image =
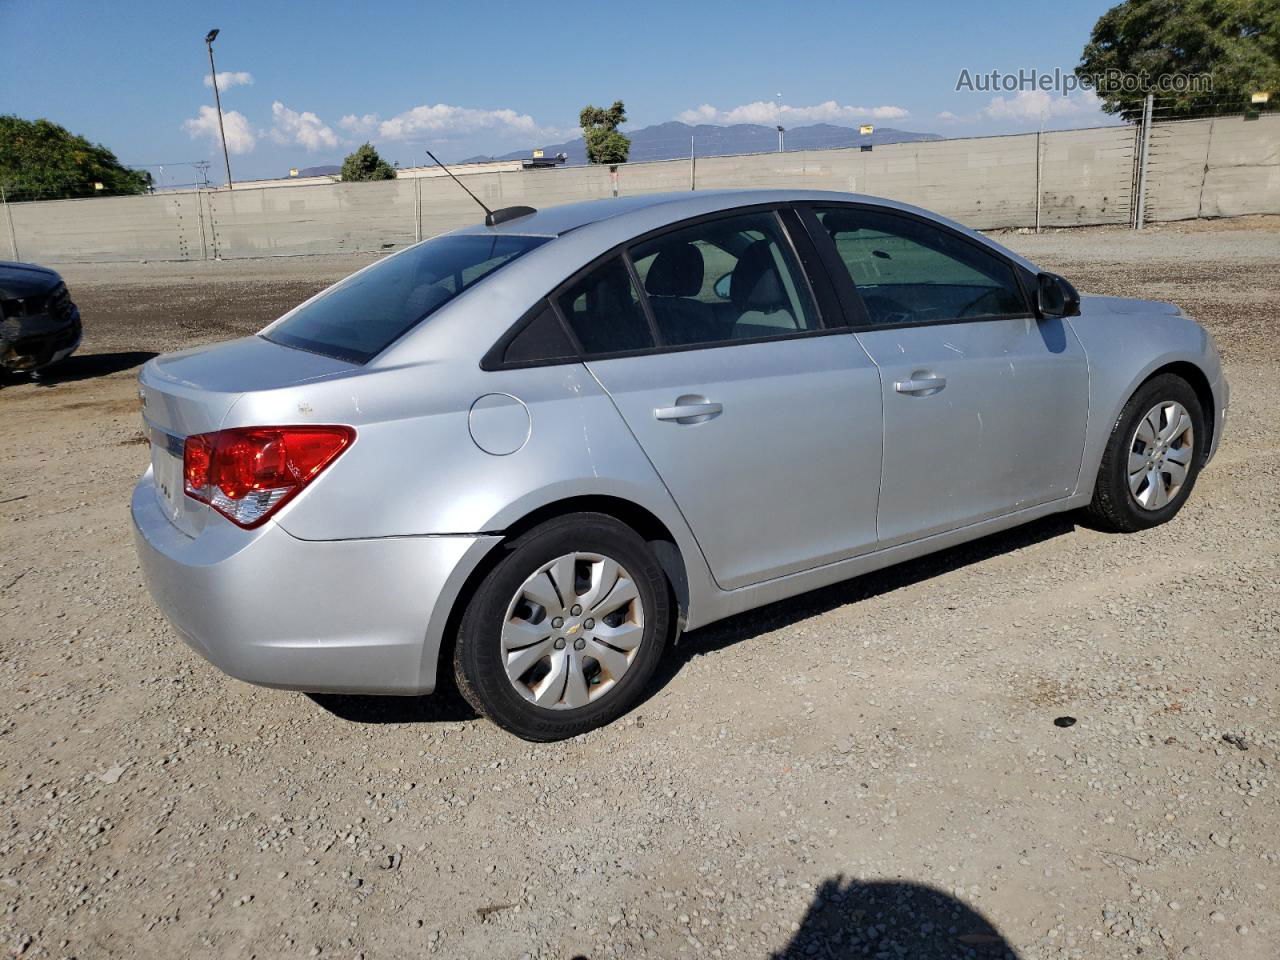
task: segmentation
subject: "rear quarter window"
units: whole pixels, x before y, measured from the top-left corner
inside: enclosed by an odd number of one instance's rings
[[[475,234],[440,237],[397,254],[345,280],[267,330],[263,337],[273,342],[358,363],[367,362],[450,300],[550,238],[540,237]]]

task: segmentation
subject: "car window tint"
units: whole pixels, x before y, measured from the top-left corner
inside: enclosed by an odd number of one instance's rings
[[[872,324],[924,323],[947,320],[978,319],[1027,313],[1027,305],[1012,267],[999,257],[947,231],[910,217],[852,208],[834,208],[814,211],[830,237],[859,292]]]
[[[452,235],[434,239],[379,262],[333,287],[311,303],[305,305],[263,334],[270,341],[359,363],[368,361],[451,299],[548,239],[544,237],[467,235]]]
[[[651,348],[654,342],[643,308],[627,267],[620,257],[614,257],[570,286],[556,298],[561,311],[568,321],[585,353],[597,355]]]
[[[507,345],[501,361],[508,364],[528,364],[542,362],[555,362],[575,358],[576,350],[569,341],[559,318],[550,305],[545,303]]]
[[[771,213],[754,213],[709,221],[674,231],[637,245],[630,251],[664,344],[679,345],[723,343],[783,335],[817,328],[817,316],[777,218]]]

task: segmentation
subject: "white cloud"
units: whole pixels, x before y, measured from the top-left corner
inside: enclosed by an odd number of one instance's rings
[[[338,123],[346,130],[354,134],[365,135],[372,133],[378,129],[379,119],[376,114],[366,114],[361,116],[351,115],[344,115]]]
[[[249,123],[242,113],[232,110],[223,112],[223,126],[225,130],[227,151],[233,154],[243,154],[251,152],[255,147],[256,139]],[[213,106],[204,105],[200,107],[199,116],[184,121],[183,128],[193,140],[206,136],[216,145],[220,145],[218,114]]]
[[[1044,90],[1024,90],[1009,98],[995,96],[981,112],[982,116],[988,119],[1021,122],[1037,122],[1044,118],[1082,117],[1091,114],[1097,114],[1101,118],[1100,100],[1093,91],[1084,91],[1067,96],[1055,96]]]
[[[232,72],[217,72],[217,82],[220,91],[225,91],[235,86],[252,85],[254,81],[252,74],[244,71]],[[208,75],[204,75],[203,80],[205,87],[212,88],[212,78]]]
[[[704,104],[698,107],[684,111],[677,115],[676,119],[682,122],[693,125],[714,123],[719,122],[720,111],[709,104]]]
[[[789,126],[814,123],[836,123],[848,125],[873,120],[895,120],[907,117],[910,113],[902,107],[886,105],[872,107],[844,105],[832,100],[809,106],[794,106],[783,104],[781,108],[782,124]],[[745,123],[772,125],[778,122],[779,106],[773,101],[758,101],[722,111],[708,103],[680,113],[676,119],[689,124],[714,124],[721,125]]]
[[[316,114],[308,111],[298,112],[290,109],[278,100],[272,103],[273,126],[269,134],[273,140],[281,145],[296,144],[309,151],[338,147],[339,138],[331,128],[324,124]]]
[[[958,123],[966,119],[950,111],[942,111],[936,115],[936,119],[941,122],[948,123]]]
[[[445,104],[427,105],[423,104],[384,120],[374,113],[361,116],[347,115],[341,122],[344,128],[359,133],[376,133],[384,140],[408,140],[424,135],[447,136],[469,134],[482,131],[509,136],[517,135],[528,138],[551,139],[573,134],[577,128],[564,129],[539,125],[531,116],[508,108],[488,110],[469,108]]]

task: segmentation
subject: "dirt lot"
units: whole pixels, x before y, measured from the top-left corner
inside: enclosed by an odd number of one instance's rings
[[[358,258],[67,267],[64,272],[86,319],[85,345],[58,379],[0,390],[0,531],[0,946],[22,957],[698,957],[1155,957],[1274,958],[1280,951],[1280,503],[1276,477],[1280,462],[1280,219],[1128,230],[1098,229],[1000,238],[1091,291],[1175,300],[1208,324],[1223,350],[1235,394],[1225,444],[1176,522],[1141,535],[1110,537],[1057,518],[721,623],[683,638],[647,702],[621,723],[568,743],[531,747],[474,718],[455,695],[411,700],[320,698],[254,688],[222,676],[176,640],[142,588],[128,532],[127,495],[145,465],[134,387],[135,367],[151,353],[246,333],[360,262]]]

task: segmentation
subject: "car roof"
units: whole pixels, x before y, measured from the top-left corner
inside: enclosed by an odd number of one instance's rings
[[[620,238],[630,232],[630,221],[649,230],[660,223],[670,223],[712,212],[759,204],[777,204],[809,201],[821,203],[863,203],[918,215],[969,235],[1034,272],[1038,269],[1028,260],[969,227],[929,210],[883,197],[835,191],[791,189],[716,189],[658,193],[604,198],[551,207],[492,226],[478,223],[452,232],[462,234],[560,237],[586,226],[607,223],[609,235]]]
[[[493,227],[477,224],[463,228],[456,232],[489,234],[559,236],[586,225],[653,207],[663,203],[674,203],[683,195],[666,193],[601,199],[576,202],[538,210],[531,215],[510,220]]]
[[[755,204],[792,202],[806,200],[851,202],[858,201],[914,209],[888,200],[864,195],[827,191],[764,189],[716,189],[645,194],[583,201],[537,210],[531,215],[510,220],[493,227],[478,224],[460,229],[458,233],[559,236],[586,225],[648,212],[657,207],[666,207],[663,211],[672,222],[706,212],[709,199],[713,206],[726,209]]]

